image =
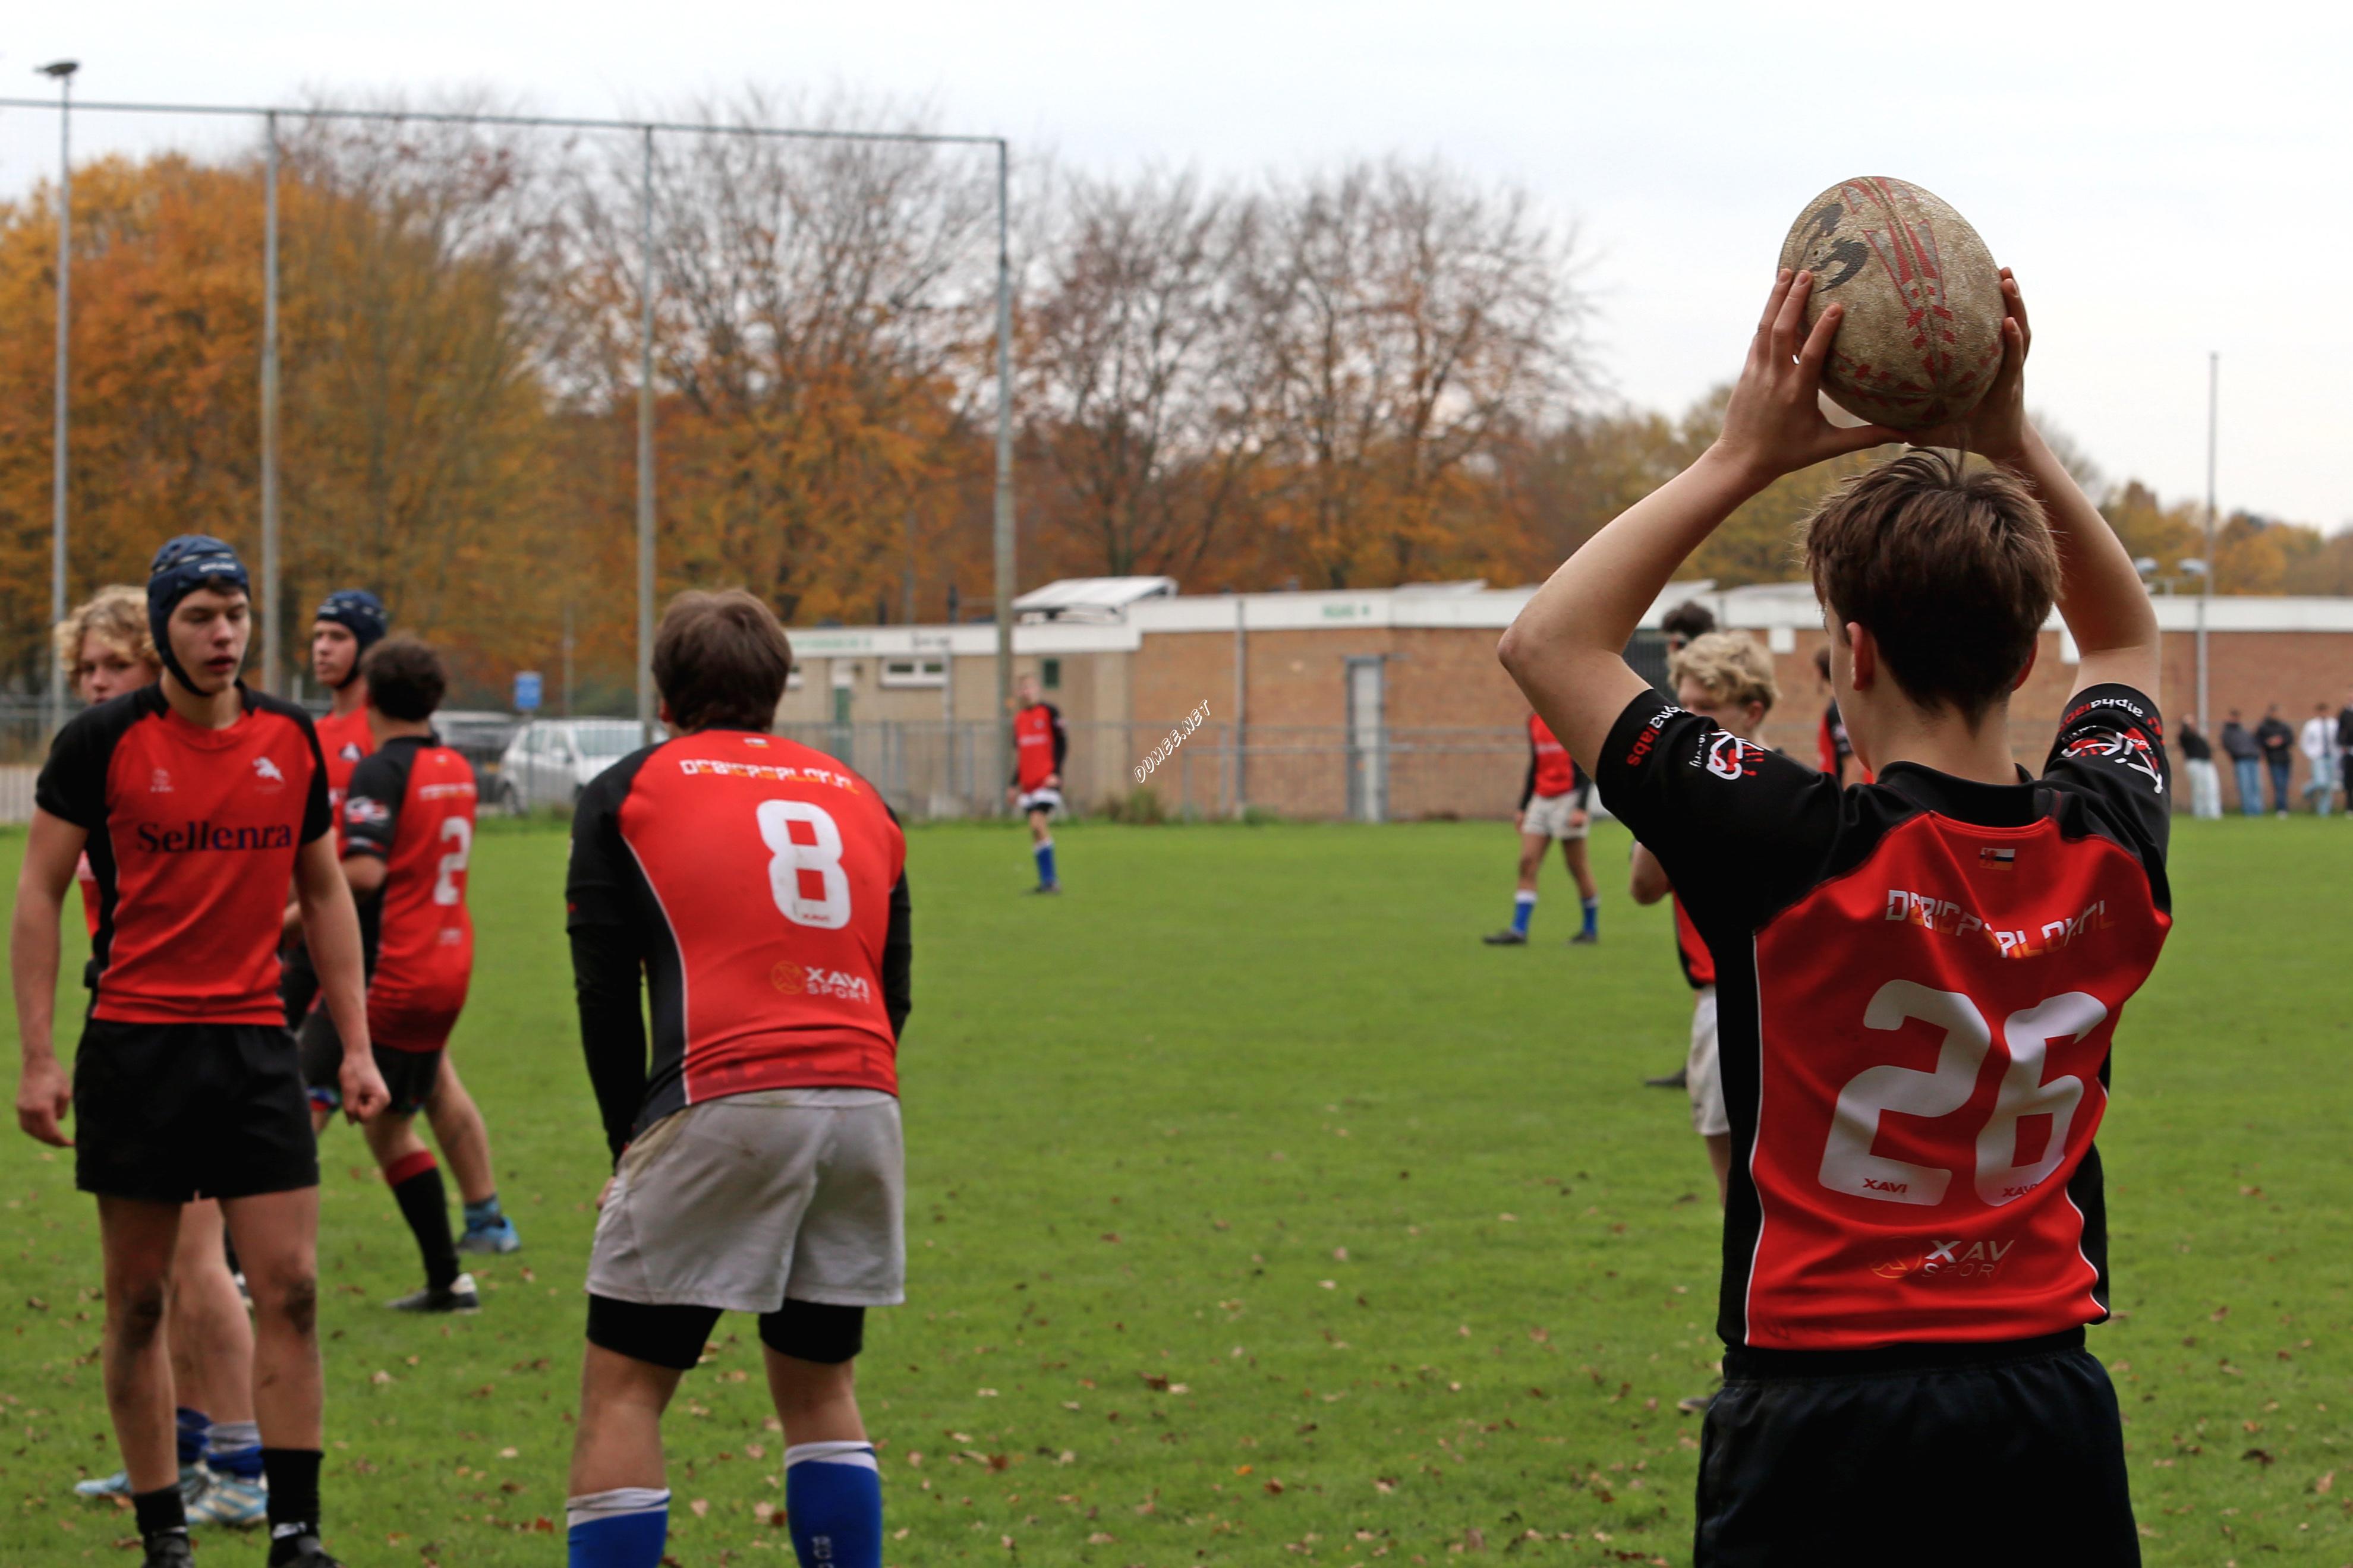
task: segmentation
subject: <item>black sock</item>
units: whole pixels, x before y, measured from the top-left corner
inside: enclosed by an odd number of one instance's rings
[[[154,1490],[132,1494],[132,1500],[137,1529],[145,1545],[152,1548],[161,1537],[174,1533],[184,1536],[188,1532],[185,1503],[177,1484]]]
[[[295,1544],[302,1536],[318,1536],[320,1510],[319,1479],[322,1457],[322,1450],[264,1447],[261,1456],[269,1491],[268,1518],[272,1542],[269,1561],[273,1565],[291,1559]]]
[[[445,1185],[438,1165],[427,1163],[420,1170],[404,1175],[391,1185],[394,1197],[419,1247],[428,1289],[445,1289],[456,1280],[459,1270],[447,1209]]]

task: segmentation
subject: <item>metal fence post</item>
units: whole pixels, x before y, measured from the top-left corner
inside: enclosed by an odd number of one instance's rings
[[[278,440],[280,397],[279,326],[280,150],[276,112],[265,114],[266,163],[263,309],[259,398],[260,510],[263,638],[260,677],[262,689],[273,694],[283,694],[280,608],[280,534]]]
[[[69,342],[71,239],[70,83],[77,62],[60,61],[43,68],[59,81],[60,152],[56,279],[51,616],[52,625],[63,621],[68,608],[67,539],[68,521]],[[67,659],[52,650],[46,728],[52,733],[63,723],[67,679]]]
[[[637,713],[646,744],[655,741],[656,706],[652,670],[655,540],[653,344],[655,307],[653,190],[654,163],[654,127],[643,126],[641,180],[641,334],[637,440]]]
[[[998,257],[997,286],[997,397],[994,508],[994,596],[996,622],[997,710],[994,717],[997,775],[1007,776],[1012,770],[1013,636],[1011,602],[1017,573],[1016,566],[1012,472],[1010,344],[1011,321],[1009,250],[1009,143],[1000,140],[997,143]]]

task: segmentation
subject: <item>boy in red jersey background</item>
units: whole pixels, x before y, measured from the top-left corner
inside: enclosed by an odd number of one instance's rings
[[[1531,712],[1526,721],[1531,753],[1515,823],[1522,840],[1512,926],[1482,939],[1491,945],[1525,945],[1537,897],[1537,880],[1546,846],[1556,838],[1581,900],[1582,927],[1570,943],[1585,946],[1598,942],[1598,891],[1590,867],[1588,844],[1589,782],[1539,715]]]
[[[668,1529],[659,1417],[723,1310],[754,1312],[786,1443],[786,1502],[797,1553],[808,1568],[881,1568],[881,1479],[853,1391],[866,1309],[903,1300],[902,1165],[895,1057],[910,1002],[910,920],[902,831],[873,787],[830,758],[770,732],[792,661],[786,637],[765,605],[740,591],[681,595],[657,634],[652,668],[671,739],[628,756],[587,786],[575,816],[567,898],[584,1047],[617,1171],[602,1197],[588,1277],[587,1348],[567,1510],[572,1568],[657,1568]],[[652,1020],[650,1060],[639,978]]]
[[[430,721],[447,687],[438,656],[420,640],[389,637],[371,649],[364,663],[372,749],[353,771],[342,810],[342,865],[359,906],[369,965],[368,1017],[375,1060],[386,1083],[391,1103],[364,1129],[371,1151],[418,1247],[426,1275],[424,1289],[388,1303],[396,1310],[427,1312],[475,1311],[481,1304],[472,1280],[459,1269],[440,1170],[413,1125],[444,1070],[443,1054],[470,988],[474,938],[465,897],[478,795],[471,765],[436,737]],[[332,1086],[341,1047],[331,1019],[315,1011],[304,1023],[301,1042],[314,1107]]]
[[[1017,763],[1007,794],[1029,822],[1039,880],[1032,891],[1048,894],[1060,891],[1050,820],[1064,810],[1060,772],[1068,750],[1067,730],[1058,708],[1041,700],[1037,677],[1024,673],[1017,680],[1017,711],[1014,722]]]
[[[23,1058],[16,1113],[28,1135],[62,1147],[68,1109],[77,1117],[76,1184],[97,1196],[106,1278],[105,1386],[149,1568],[189,1563],[185,1506],[175,1481],[173,1387],[162,1329],[184,1205],[199,1196],[218,1199],[244,1263],[255,1310],[254,1397],[268,1483],[271,1568],[333,1568],[320,1541],[322,1379],[316,1329],[317,1158],[280,1000],[277,952],[282,889],[291,881],[315,939],[327,1002],[355,1043],[341,1066],[345,1100],[357,1119],[381,1109],[385,1089],[367,1058],[358,926],[331,843],[323,771],[313,729],[300,709],[247,689],[237,677],[250,636],[248,575],[229,547],[206,536],[179,536],[157,552],[148,583],[149,631],[165,669],[162,680],[84,711],[60,731],[40,778],[16,907],[11,957]],[[61,898],[85,847],[101,895],[91,970],[94,995],[69,1085],[52,1048]]]
[[[329,593],[315,611],[310,648],[313,676],[332,694],[332,710],[317,722],[331,795],[341,832],[341,805],[356,767],[375,748],[364,660],[388,630],[389,612],[376,595],[365,589],[347,588]],[[484,1116],[464,1084],[455,1060],[444,1054],[423,1106],[433,1134],[459,1183],[466,1226],[457,1244],[460,1253],[508,1253],[521,1249],[520,1237],[499,1200]],[[315,992],[294,910],[289,908],[286,997],[290,1029],[302,1030]],[[315,1121],[322,1129],[336,1105],[332,1074],[311,1084]]]
[[[1984,1542],[1934,1522],[2030,1494],[1997,1553],[2016,1563],[2121,1564],[2138,1562],[2116,1394],[2084,1331],[2109,1312],[2105,1205],[2096,1146],[2118,1014],[2152,969],[2169,925],[2168,772],[2157,705],[2159,634],[2129,555],[2024,416],[2025,307],[2006,269],[2003,365],[1967,426],[1933,435],[1990,466],[1917,451],[1871,469],[1831,497],[1810,524],[1806,552],[1832,649],[1832,684],[1858,759],[1877,782],[1849,787],[1662,700],[1618,656],[1645,605],[1734,509],[1780,475],[1900,436],[1884,428],[1836,429],[1820,412],[1820,374],[1843,311],[1834,299],[1808,331],[1809,272],[1777,279],[1716,442],[1691,468],[1605,527],[1533,597],[1498,651],[1525,692],[1592,770],[1604,799],[1661,862],[1717,964],[1722,1073],[1733,1142],[1718,1319],[1727,1382],[1704,1419],[1694,1563],[1982,1563]],[[2081,651],[2076,687],[2039,779],[2011,762],[2007,708],[2055,603]]]

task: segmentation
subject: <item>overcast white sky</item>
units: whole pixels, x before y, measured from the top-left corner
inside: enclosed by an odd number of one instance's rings
[[[787,88],[844,85],[931,102],[946,128],[1000,133],[1086,168],[1193,167],[1212,174],[1296,170],[1354,153],[1438,154],[1480,175],[1521,182],[1587,246],[1601,374],[1630,402],[1677,409],[1736,368],[1786,226],[1808,197],[1846,174],[1891,174],[1922,183],[1960,207],[2025,284],[2038,334],[2029,394],[2113,476],[2143,476],[2170,499],[2203,492],[2207,352],[2222,354],[2221,503],[2335,528],[2353,522],[2353,22],[2346,6],[2001,4],[1921,8],[1350,0],[812,4],[747,0],[423,0],[370,7],[263,0],[85,0],[17,10],[0,45],[0,95],[46,91],[32,68],[58,55],[80,58],[79,98],[283,101],[308,87],[373,90],[484,85],[544,111],[604,114],[756,79]],[[54,142],[53,116],[0,118],[0,185],[13,187]],[[121,144],[121,122],[76,121],[80,146]]]

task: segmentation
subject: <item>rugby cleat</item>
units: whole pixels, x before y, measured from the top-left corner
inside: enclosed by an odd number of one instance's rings
[[[267,1516],[268,1493],[266,1480],[216,1474],[202,1495],[187,1504],[187,1518],[190,1525],[214,1524],[240,1529],[250,1528],[263,1523]]]
[[[385,1303],[391,1310],[406,1312],[432,1314],[469,1314],[478,1312],[481,1305],[479,1291],[470,1274],[460,1273],[448,1288],[437,1289],[430,1287]]]
[[[469,1225],[456,1245],[459,1252],[480,1254],[505,1254],[519,1250],[522,1245],[518,1232],[511,1219],[502,1214],[494,1220],[479,1226]]]
[[[1485,944],[1501,946],[1516,945],[1526,945],[1528,940],[1525,933],[1514,930],[1506,929],[1487,935],[1482,939]]]
[[[132,1489],[126,1471],[119,1471],[109,1477],[88,1479],[75,1483],[74,1489],[78,1496],[93,1499],[131,1498]],[[213,1479],[201,1463],[181,1466],[178,1486],[185,1504],[192,1504],[203,1494]]]
[[[142,1568],[191,1568],[195,1561],[189,1538],[184,1531],[161,1535],[147,1544],[142,1560]]]
[[[269,1568],[344,1568],[344,1564],[326,1552],[318,1537],[307,1534],[292,1538],[292,1547],[288,1548],[284,1540],[273,1540],[269,1556]]]
[[[1599,942],[1598,932],[1587,931],[1578,933],[1567,940],[1568,945],[1597,945]]]
[[[1646,1078],[1642,1080],[1646,1087],[1663,1089],[1684,1089],[1688,1087],[1687,1068],[1679,1068],[1670,1074]]]

